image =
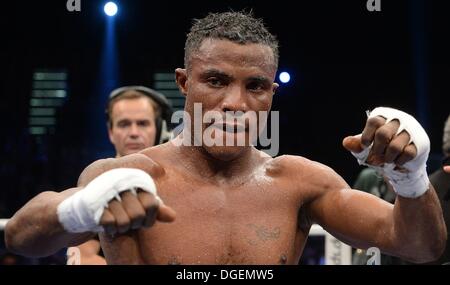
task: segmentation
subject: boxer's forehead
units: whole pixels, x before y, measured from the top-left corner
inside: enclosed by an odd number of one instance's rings
[[[275,62],[273,52],[270,47],[266,45],[253,43],[241,44],[235,43],[228,40],[212,39],[205,39],[202,43],[198,51],[197,51],[191,55],[191,68],[195,71],[201,72],[206,69],[225,67],[240,68],[254,71],[255,73],[259,73],[263,76],[274,79],[276,71]]]

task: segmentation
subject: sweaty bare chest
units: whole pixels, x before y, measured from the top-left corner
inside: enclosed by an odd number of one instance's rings
[[[168,182],[161,188],[160,195],[166,204],[174,209],[178,213],[175,222],[167,224],[158,223],[149,229],[138,230],[132,237],[136,244],[133,248],[138,251],[143,263],[152,264],[276,264],[295,263],[299,255],[297,218],[299,206],[298,199],[282,189],[277,189],[277,183],[253,183],[249,182],[237,187],[220,187],[177,180],[176,184]]]

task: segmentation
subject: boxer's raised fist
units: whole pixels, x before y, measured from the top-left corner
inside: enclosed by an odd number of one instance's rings
[[[360,164],[374,168],[379,172],[387,177],[392,185],[397,194],[406,197],[417,197],[423,194],[428,189],[429,183],[426,170],[426,163],[430,149],[430,141],[425,131],[419,123],[410,115],[401,111],[390,108],[380,107],[373,110],[368,117],[365,127],[362,133],[356,136],[346,137],[343,142],[343,146],[355,156]]]

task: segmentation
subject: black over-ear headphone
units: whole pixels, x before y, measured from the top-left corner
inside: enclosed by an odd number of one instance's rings
[[[126,91],[137,91],[147,96],[152,99],[160,106],[161,112],[161,116],[157,117],[155,122],[157,130],[155,141],[158,145],[159,144],[166,142],[170,140],[172,136],[171,127],[170,123],[172,114],[173,113],[172,108],[168,100],[163,94],[152,89],[144,86],[126,86],[115,89],[111,92],[109,96],[108,106],[110,101]],[[109,116],[108,109],[106,109],[107,120],[109,120]]]

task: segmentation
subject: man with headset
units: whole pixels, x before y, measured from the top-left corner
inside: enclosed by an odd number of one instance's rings
[[[168,130],[168,124],[172,114],[170,105],[164,95],[149,88],[141,86],[126,86],[114,90],[110,95],[106,111],[109,137],[111,142],[114,146],[118,157],[134,153],[146,148],[168,141],[171,134]]]
[[[169,124],[172,112],[169,102],[162,94],[152,89],[142,86],[126,86],[114,90],[110,93],[106,111],[107,123],[109,139],[114,146],[116,153],[116,157],[119,157],[138,152],[149,147],[166,142],[170,139]],[[97,238],[86,242],[78,246],[80,256],[79,263],[86,265],[91,264],[101,265],[106,263],[105,259],[99,255],[100,248],[100,244]],[[75,252],[77,248],[70,248],[68,252]],[[68,260],[71,265],[78,262]]]

